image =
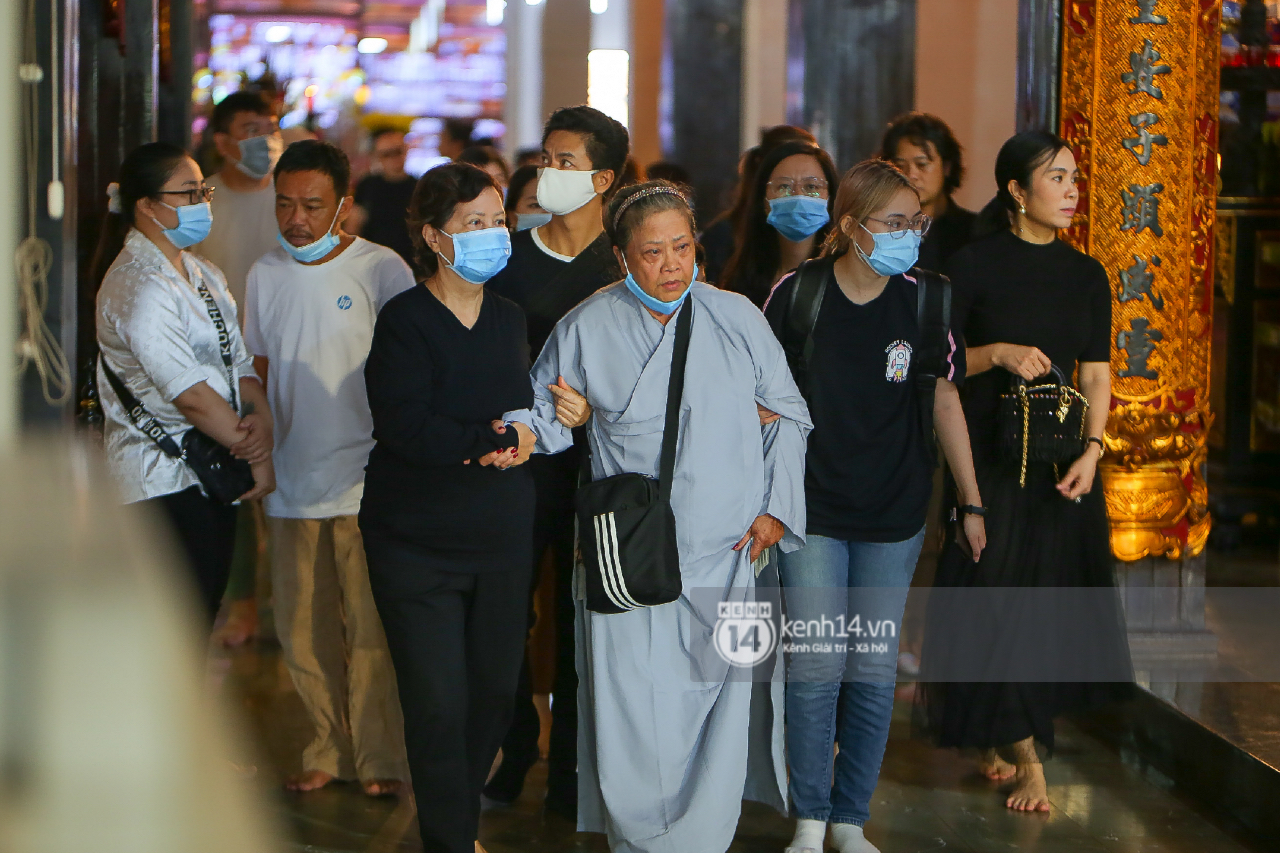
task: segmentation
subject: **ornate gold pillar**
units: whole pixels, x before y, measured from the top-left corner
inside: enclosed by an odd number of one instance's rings
[[[1204,549],[1210,526],[1203,469],[1210,420],[1208,388],[1212,292],[1211,234],[1215,216],[1219,86],[1220,0],[1064,0],[1060,129],[1074,149],[1082,175],[1080,212],[1066,239],[1104,264],[1113,294],[1112,404],[1101,471],[1110,521],[1113,553],[1122,562],[1162,556],[1172,559],[1195,557]]]

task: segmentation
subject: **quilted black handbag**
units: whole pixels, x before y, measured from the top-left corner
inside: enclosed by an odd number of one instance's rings
[[[586,608],[596,613],[613,614],[674,602],[683,591],[674,515],[670,502],[690,332],[693,300],[687,299],[677,319],[658,479],[637,473],[624,473],[580,485],[576,497],[580,549],[585,571]]]
[[[998,410],[999,442],[1002,458],[1020,464],[1020,485],[1025,487],[1027,462],[1047,462],[1055,465],[1071,463],[1083,453],[1085,448],[1085,421],[1089,404],[1086,397],[1067,382],[1061,370],[1056,365],[1051,367],[1048,381],[1036,380],[1039,384],[1029,385],[1026,380],[1016,375],[1011,378],[1009,390],[1001,395]]]

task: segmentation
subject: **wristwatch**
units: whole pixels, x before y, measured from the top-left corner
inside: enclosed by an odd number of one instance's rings
[[[965,515],[975,515],[981,517],[986,515],[987,508],[973,505],[966,505],[957,508],[953,508],[951,514],[950,521],[954,522],[959,520],[959,517]]]

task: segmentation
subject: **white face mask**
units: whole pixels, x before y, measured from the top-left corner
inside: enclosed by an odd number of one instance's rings
[[[597,195],[593,179],[597,171],[582,171],[560,170],[549,167],[544,167],[539,170],[537,190],[537,201],[545,211],[554,215],[566,215],[584,206]]]

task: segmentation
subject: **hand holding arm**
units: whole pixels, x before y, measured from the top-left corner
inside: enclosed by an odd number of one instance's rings
[[[567,384],[563,376],[558,376],[556,384],[547,385],[553,396],[557,420],[564,426],[571,429],[584,425],[589,418],[592,410],[585,397]]]
[[[180,393],[172,402],[187,421],[225,447],[230,448],[244,438],[239,426],[241,419],[226,400],[209,386],[206,382],[201,381]]]

